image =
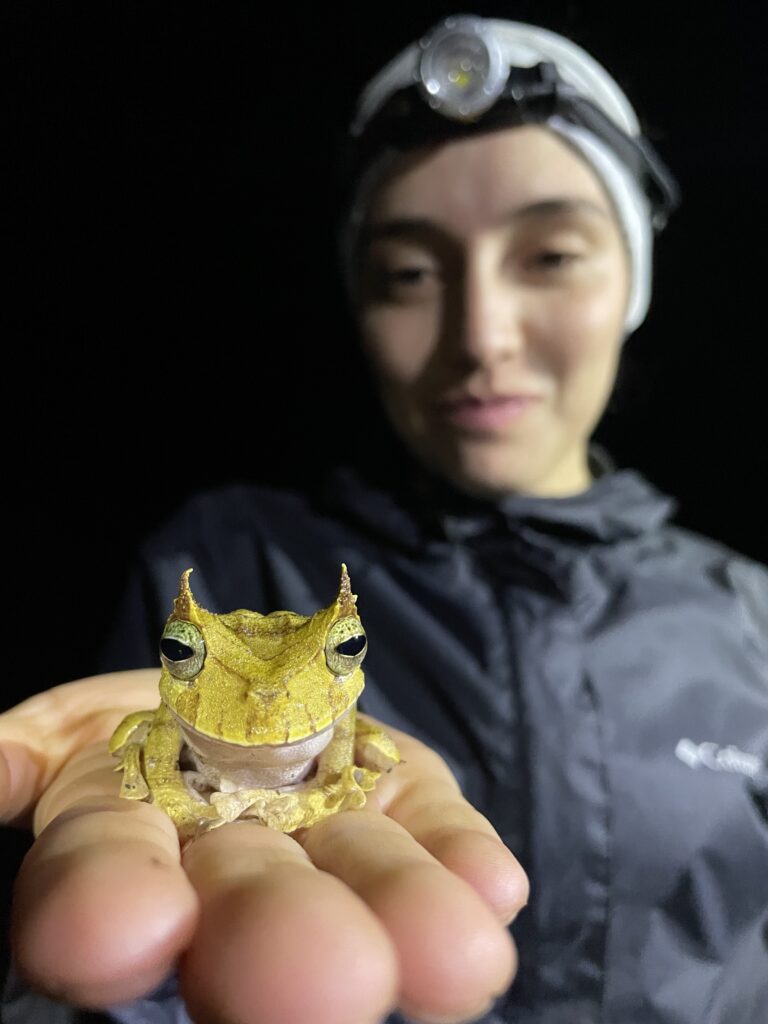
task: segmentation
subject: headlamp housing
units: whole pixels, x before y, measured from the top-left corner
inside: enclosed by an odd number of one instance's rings
[[[477,18],[463,17],[448,19],[439,26],[437,30],[420,42],[422,53],[418,69],[420,90],[428,105],[443,116],[462,121],[473,120],[491,107],[501,95],[507,80],[509,68],[504,59],[501,46],[486,22]]]

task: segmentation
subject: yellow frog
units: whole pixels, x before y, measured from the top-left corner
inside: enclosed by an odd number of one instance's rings
[[[175,823],[182,840],[239,818],[254,818],[285,833],[313,825],[339,810],[362,807],[378,776],[399,762],[398,751],[388,734],[356,716],[356,703],[365,685],[361,664],[368,648],[346,567],[342,565],[339,592],[333,604],[309,617],[283,610],[264,615],[242,609],[217,616],[196,604],[189,586],[190,568],[181,575],[179,591],[161,637],[160,707],[127,715],[115,731],[108,746],[123,773],[121,796],[131,799],[147,799],[163,808]]]

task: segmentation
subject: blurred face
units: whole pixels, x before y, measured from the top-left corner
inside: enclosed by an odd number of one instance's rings
[[[540,126],[524,126],[459,140],[407,156],[377,192],[370,206],[362,244],[362,295],[359,319],[363,342],[374,368],[388,416],[398,433],[423,461],[465,491],[486,497],[514,491],[544,496],[572,495],[588,487],[587,443],[610,395],[616,373],[629,287],[628,261],[612,205],[591,168],[559,138]]]

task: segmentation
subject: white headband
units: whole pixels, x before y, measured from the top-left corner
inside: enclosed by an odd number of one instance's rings
[[[637,328],[646,316],[651,297],[653,225],[651,205],[635,175],[609,145],[590,130],[556,113],[541,122],[571,145],[591,167],[604,186],[614,206],[630,258],[630,294],[625,320],[625,337]],[[548,30],[520,23],[493,19],[487,22],[504,48],[504,58],[510,66],[531,67],[541,62],[553,62],[563,80],[602,110],[623,132],[634,138],[640,137],[640,126],[631,104],[616,82],[594,58],[573,42]],[[366,208],[375,191],[397,159],[397,154],[385,151],[369,165],[358,182],[348,216],[342,226],[340,241],[343,273],[350,293],[354,282],[354,258],[358,233],[364,221]],[[421,51],[420,43],[414,43],[396,57],[377,74],[361,94],[352,134],[358,136],[392,93],[412,82]],[[483,132],[483,124],[478,123],[478,132]]]
[[[651,294],[653,233],[649,203],[631,172],[607,145],[586,129],[566,121],[557,115],[546,121],[548,127],[571,143],[591,166],[613,201],[630,257],[630,293],[625,319],[625,338],[643,322],[649,306]]]

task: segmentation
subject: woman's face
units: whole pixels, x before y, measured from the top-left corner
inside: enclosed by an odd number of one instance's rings
[[[575,494],[588,486],[587,443],[607,401],[615,378],[629,287],[628,261],[613,207],[592,169],[553,133],[539,126],[524,126],[458,140],[405,157],[373,197],[362,239],[362,298],[358,314],[364,346],[373,363],[388,416],[402,438],[424,462],[468,492],[489,497],[514,491],[544,496]]]

